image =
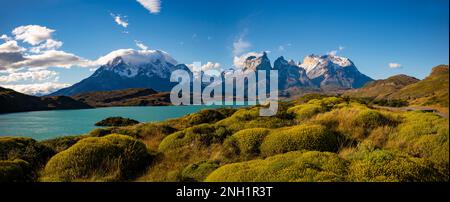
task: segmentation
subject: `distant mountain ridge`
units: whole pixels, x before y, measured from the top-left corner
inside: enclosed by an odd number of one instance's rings
[[[101,91],[78,94],[71,97],[78,101],[83,102],[91,106],[96,107],[124,106],[164,106],[171,105],[170,100],[170,94],[166,92],[160,93],[152,89],[138,88],[133,88],[129,89],[126,89],[110,91]]]
[[[22,112],[27,111],[51,110],[58,109],[79,109],[92,108],[92,107],[84,103],[65,96],[40,97],[32,96],[20,93],[13,90],[0,87],[0,113]]]
[[[100,66],[91,76],[69,87],[57,91],[51,94],[52,96],[59,95],[71,96],[82,93],[116,90],[134,88],[150,88],[160,92],[166,92],[171,90],[177,83],[170,82],[170,74],[177,69],[191,71],[185,64],[177,64],[176,60],[163,51],[147,50],[136,51],[132,50],[125,50],[104,58],[104,65]],[[311,55],[304,58],[303,63],[296,64],[293,60],[288,61],[281,57],[275,60],[273,66],[265,51],[261,55],[255,56],[251,56],[245,59],[243,70],[279,70],[279,91],[288,91],[292,89],[337,90],[354,88],[358,88],[373,79],[359,72],[356,67],[350,59],[338,56],[330,55],[319,56]]]

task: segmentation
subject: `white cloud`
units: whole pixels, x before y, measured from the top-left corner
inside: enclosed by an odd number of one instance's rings
[[[247,41],[244,40],[243,36],[241,36],[237,41],[233,42],[233,53],[235,56],[240,55],[246,51],[247,51],[247,49],[251,47],[251,43]]]
[[[0,69],[7,69],[7,66],[13,63],[18,62],[24,60],[23,55],[23,51],[25,51],[25,48],[18,46],[17,41],[11,40],[1,44],[0,45]]]
[[[256,57],[260,57],[264,54],[262,53],[253,52],[249,52],[240,56],[235,56],[233,62],[234,66],[237,68],[243,68],[248,57],[254,56]]]
[[[8,68],[19,68],[23,67],[34,68],[41,68],[56,67],[69,68],[73,66],[87,67],[93,64],[88,60],[82,58],[73,54],[62,51],[53,50],[49,50],[42,53],[43,54],[31,55],[24,55],[22,61],[15,62],[5,66]]]
[[[338,51],[336,50],[331,50],[333,51],[329,51],[327,54],[331,56],[335,56],[336,55]]]
[[[187,65],[192,72],[196,72],[205,71],[215,70],[220,71],[221,64],[220,63],[212,62],[207,62],[207,63],[200,66],[200,63],[196,64],[196,63],[191,64],[187,64]]]
[[[155,50],[145,50],[123,49],[119,49],[108,53],[108,54],[97,59],[97,60],[90,63],[92,65],[102,65],[106,64],[116,58],[120,56],[126,63],[131,63],[135,64],[151,62],[158,60],[162,61],[163,60],[172,64],[175,65],[177,64],[177,61],[172,58],[169,54],[163,51]]]
[[[136,47],[137,45],[140,49],[144,50],[148,50],[148,46],[147,46],[141,42],[136,40],[135,39]]]
[[[282,45],[281,44],[278,48],[278,51],[284,51],[285,49],[286,48]]]
[[[0,83],[9,83],[21,81],[43,81],[51,79],[56,77],[58,74],[57,72],[48,70],[40,70],[36,71],[16,72],[11,73],[7,75],[0,75]]]
[[[388,64],[389,68],[394,69],[400,68],[403,66],[401,64],[393,62],[394,63],[390,63]]]
[[[161,1],[159,0],[137,0],[143,7],[150,11],[150,13],[154,13],[155,14],[160,12],[161,10]]]
[[[113,17],[115,22],[119,25],[125,28],[127,28],[129,24],[125,18],[126,17],[124,17],[120,15],[115,15],[111,13],[112,18]]]
[[[12,32],[15,37],[16,40],[21,40],[28,43],[32,45],[37,45],[42,42],[48,39],[50,39],[52,34],[55,30],[45,27],[37,25],[27,25],[25,26],[20,26],[14,29]]]
[[[70,86],[70,84],[62,83],[50,82],[46,82],[44,83],[27,84],[9,85],[2,85],[2,87],[8,88],[23,93],[33,95],[46,95],[50,93],[54,92],[62,88],[64,88]]]
[[[40,44],[39,46],[33,47],[29,50],[32,52],[35,53],[40,53],[44,50],[55,50],[60,48],[63,44],[63,42],[52,39],[47,39],[45,43]]]
[[[0,39],[5,41],[9,41],[12,40],[10,37],[5,34],[4,34],[0,36]]]
[[[0,53],[9,53],[18,52],[22,52],[26,50],[25,48],[19,46],[17,42],[18,41],[10,40],[2,44],[0,44]]]
[[[345,47],[340,45],[337,50],[332,50],[328,52],[327,51],[327,55],[334,56],[338,55],[337,54],[345,49]]]

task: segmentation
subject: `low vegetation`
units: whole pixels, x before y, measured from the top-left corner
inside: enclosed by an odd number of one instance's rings
[[[449,120],[431,112],[410,111],[390,111],[373,107],[360,99],[310,94],[297,100],[280,103],[278,114],[272,117],[259,117],[260,106],[256,106],[236,109],[229,108],[205,110],[178,118],[154,123],[144,123],[128,126],[115,126],[96,129],[82,136],[63,137],[39,142],[26,138],[0,138],[0,181],[156,181],[213,182],[230,181],[234,182],[259,181],[318,182],[410,182],[449,181]]]

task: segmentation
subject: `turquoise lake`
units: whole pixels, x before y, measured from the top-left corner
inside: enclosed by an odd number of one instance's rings
[[[205,109],[210,108],[218,108],[223,106],[146,106],[144,107],[115,107],[90,109],[72,110],[35,111],[31,112],[25,112],[5,114],[0,114],[0,136],[19,136],[30,137],[39,140],[43,140],[63,136],[84,134],[98,127],[94,126],[95,123],[108,117],[116,116],[120,116],[137,120],[141,122],[146,122],[161,121],[179,117]]]

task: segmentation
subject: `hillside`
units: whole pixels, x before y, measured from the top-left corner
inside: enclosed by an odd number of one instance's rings
[[[60,109],[77,109],[90,108],[92,107],[84,103],[65,96],[41,97],[32,96],[20,93],[13,90],[0,87],[0,113],[20,112],[29,111],[49,110]]]
[[[361,88],[348,91],[343,95],[354,97],[361,97],[379,99],[386,99],[387,97],[408,85],[416,83],[420,81],[419,79],[405,75],[401,74],[402,75],[397,75],[384,79],[373,81],[368,83]]]
[[[208,109],[179,118],[158,122],[142,123],[131,126],[102,128],[96,129],[85,135],[64,137],[38,142],[28,138],[0,137],[0,177],[0,181],[29,181],[72,182],[93,181],[200,182],[335,182],[447,182],[449,174],[449,130],[448,120],[435,114],[417,111],[392,112],[380,109],[373,109],[357,100],[322,96],[305,96],[299,100],[283,103],[280,107],[277,116],[269,117],[258,116],[260,107]],[[11,168],[6,172],[1,172],[2,168]]]
[[[406,99],[410,101],[410,104],[419,105],[435,105],[443,107],[449,107],[449,84],[449,65],[440,65],[433,68],[431,74],[423,80],[413,84],[407,86],[392,94],[387,97],[393,99]]]
[[[91,106],[96,107],[122,106],[163,106],[170,105],[170,93],[159,93],[153,89],[137,88],[133,88],[129,89],[108,91],[104,91],[85,93],[72,96],[73,99],[83,102]]]

